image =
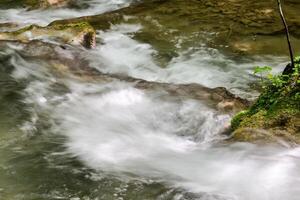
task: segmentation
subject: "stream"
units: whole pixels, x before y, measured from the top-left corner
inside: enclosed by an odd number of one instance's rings
[[[230,123],[233,113],[221,111],[212,106],[205,100],[198,100],[185,96],[169,95],[161,89],[143,89],[134,87],[133,83],[127,80],[99,81],[91,81],[61,74],[52,69],[47,59],[34,58],[21,54],[23,46],[11,43],[1,47],[0,54],[0,200],[165,200],[298,200],[300,195],[300,148],[286,143],[263,145],[225,141],[229,137],[223,134],[224,128]],[[273,73],[279,73],[288,61],[288,56],[284,54],[276,55],[266,54],[242,56],[232,56],[221,48],[206,45],[208,38],[204,37],[201,44],[188,48],[178,48],[174,57],[161,61],[158,50],[150,43],[140,41],[133,36],[143,28],[143,24],[121,23],[111,25],[110,29],[97,31],[97,45],[94,49],[80,51],[80,56],[88,61],[91,67],[107,74],[118,74],[148,81],[172,84],[183,84],[196,83],[209,88],[224,87],[229,91],[243,98],[254,100],[259,94],[254,84],[260,79],[252,74],[253,66],[273,65]],[[0,9],[0,23],[15,22],[21,26],[32,24],[46,25],[55,20],[98,14],[128,6],[135,1],[125,0],[87,0],[81,9],[64,8],[29,10],[22,8]]]

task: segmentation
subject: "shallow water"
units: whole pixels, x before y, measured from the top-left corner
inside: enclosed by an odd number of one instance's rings
[[[66,8],[48,9],[29,10],[25,8],[16,8],[4,9],[0,10],[0,23],[16,23],[22,26],[30,24],[46,25],[54,20],[63,19],[73,18],[82,16],[100,14],[108,11],[115,10],[122,7],[127,6],[133,1],[130,0],[88,0],[84,1],[78,1],[79,5],[79,8],[70,9]]]
[[[163,199],[186,200],[190,199],[211,200],[277,200],[281,199],[296,200],[300,194],[300,189],[296,186],[300,185],[300,148],[286,145],[258,145],[243,143],[230,144],[222,141],[227,137],[221,133],[230,121],[231,115],[219,111],[207,105],[207,101],[198,101],[184,97],[168,96],[165,91],[136,89],[127,80],[100,83],[59,75],[51,69],[51,65],[45,60],[26,57],[19,53],[19,47],[11,45],[0,50],[0,159],[0,200],[59,199],[83,200],[116,199]],[[99,31],[97,37],[99,44],[95,49],[82,52],[83,56],[90,62],[91,66],[105,73],[126,75],[147,80],[169,83],[198,83],[208,87],[224,87],[238,95],[251,99],[257,96],[258,92],[249,86],[258,79],[251,74],[254,65],[273,65],[275,74],[280,71],[287,58],[269,55],[247,57],[243,59],[226,55],[221,50],[208,47],[204,41],[200,46],[181,51],[164,66],[157,58],[158,51],[149,43],[144,43],[135,39],[133,35],[141,30],[141,24],[118,24],[105,31]],[[65,18],[103,12],[125,6],[128,1],[88,1],[92,7],[80,11],[59,9],[49,15],[49,11],[16,11],[22,13],[24,23],[47,23],[57,18]],[[5,10],[0,15],[4,20],[9,19],[11,10]]]

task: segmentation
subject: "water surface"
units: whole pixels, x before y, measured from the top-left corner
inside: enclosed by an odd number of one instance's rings
[[[110,82],[96,82],[60,75],[52,69],[48,60],[27,57],[21,54],[18,46],[10,45],[0,50],[0,158],[0,199],[7,200],[57,199],[86,200],[130,199],[219,200],[279,200],[283,199],[296,200],[300,194],[298,186],[300,182],[300,148],[286,145],[257,145],[245,143],[233,143],[223,142],[226,137],[222,133],[232,117],[230,113],[221,112],[207,105],[206,101],[199,101],[185,97],[168,96],[165,91],[138,89],[125,80],[117,80]],[[83,51],[81,55],[87,59],[92,67],[109,74],[119,74],[151,81],[170,83],[196,83],[212,88],[221,86],[242,97],[253,99],[259,94],[251,85],[259,79],[252,74],[253,65],[274,65],[274,74],[281,71],[288,57],[265,54],[241,57],[231,56],[219,49],[208,46],[205,39],[202,44],[185,49],[178,48],[174,57],[161,60],[159,56],[160,51],[150,43],[140,41],[134,37],[144,27],[140,24],[130,24],[122,23],[113,25],[107,31],[97,31],[98,46],[93,50]],[[129,5],[130,1],[95,1],[85,1],[88,6],[80,10],[63,8],[54,10],[40,10],[26,11],[21,8],[1,10],[0,15],[1,22],[11,21],[28,24],[33,23],[46,24],[55,19],[67,18],[101,13]]]

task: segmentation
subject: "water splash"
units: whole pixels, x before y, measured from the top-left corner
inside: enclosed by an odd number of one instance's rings
[[[33,10],[21,9],[10,9],[0,10],[0,23],[4,23],[11,22],[16,23],[23,26],[31,24],[46,25],[51,22],[55,20],[72,18],[90,15],[102,14],[102,13],[118,9],[119,8],[128,6],[133,0],[87,0],[83,3],[88,6],[85,6],[81,9],[60,8],[44,9]]]
[[[182,99],[167,97],[160,92],[135,89],[128,83],[119,81],[103,84],[79,82],[71,79],[55,77],[47,68],[46,62],[26,60],[16,55],[10,61],[16,70],[12,75],[18,80],[26,79],[29,83],[24,91],[25,101],[32,109],[33,116],[42,116],[46,114],[46,122],[41,118],[34,118],[31,125],[35,126],[34,122],[47,123],[51,122],[50,130],[52,134],[59,134],[66,138],[64,145],[67,149],[67,155],[71,155],[81,161],[87,166],[99,172],[105,172],[115,176],[142,181],[146,178],[174,189],[180,189],[193,194],[192,199],[256,200],[281,199],[297,200],[300,193],[300,188],[290,186],[296,186],[300,184],[300,152],[299,148],[289,149],[276,146],[260,146],[249,144],[231,144],[223,145],[216,143],[222,139],[220,133],[226,123],[230,120],[230,116],[218,113],[201,102],[188,99]],[[127,34],[133,32],[128,30],[138,31],[138,26],[122,26],[101,34],[104,38],[104,47],[119,45],[105,50],[123,54],[122,58],[127,61],[125,73],[135,76],[141,76],[146,79],[152,79],[154,74],[157,80],[168,82],[168,73],[172,74],[172,67],[192,65],[196,71],[198,63],[204,62],[212,68],[216,68],[212,58],[201,55],[174,59],[167,69],[161,69],[162,75],[156,71],[159,67],[152,62],[151,55],[154,52],[150,45],[142,45],[145,49],[135,48],[141,46]],[[97,49],[93,52],[104,58],[107,65],[117,72],[124,64],[110,59],[111,54]],[[223,85],[230,84],[230,78],[234,73],[224,73]],[[184,82],[186,75],[175,73],[179,76],[176,82]],[[57,82],[67,88],[62,94],[58,90]],[[205,84],[211,80],[204,77],[199,82]],[[125,55],[140,55],[132,59],[127,59]],[[185,199],[179,195],[178,199]]]
[[[174,83],[197,83],[212,88],[221,86],[225,87],[232,92],[246,98],[252,98],[258,95],[257,91],[251,90],[249,84],[257,79],[253,75],[253,70],[254,66],[274,66],[274,71],[280,71],[284,65],[284,58],[268,56],[264,57],[255,57],[246,61],[241,61],[233,60],[226,56],[216,49],[210,48],[204,45],[196,49],[192,48],[182,52],[178,52],[179,56],[172,59],[165,68],[160,67],[155,61],[154,57],[157,53],[150,44],[141,43],[133,39],[134,33],[141,31],[142,25],[123,24],[118,25],[113,25],[110,30],[103,32],[99,32],[98,37],[102,44],[85,56],[91,60],[91,65],[101,71],[108,73],[126,74],[126,75],[151,81]]]
[[[194,193],[205,193],[228,197],[235,199],[256,199],[260,200],[285,198],[294,199],[300,194],[300,189],[293,188],[289,185],[296,185],[300,183],[298,167],[300,166],[300,159],[299,149],[288,150],[278,147],[267,146],[261,147],[249,144],[238,144],[222,146],[212,146],[211,138],[218,139],[218,132],[222,127],[224,121],[228,116],[211,116],[212,111],[197,102],[165,102],[147,95],[139,90],[125,87],[120,89],[94,94],[87,95],[84,90],[71,95],[71,102],[59,108],[56,114],[61,118],[61,129],[68,139],[66,144],[68,151],[81,160],[88,166],[98,170],[105,171],[115,174],[122,174],[127,173],[150,178],[156,181],[171,185],[175,188],[179,187]],[[215,133],[214,135],[206,133]],[[190,134],[186,135],[190,130]]]

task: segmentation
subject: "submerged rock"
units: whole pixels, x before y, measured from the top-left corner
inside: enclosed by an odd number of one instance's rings
[[[81,45],[87,48],[91,48],[95,46],[96,41],[95,37],[96,35],[95,31],[92,26],[85,22],[79,23],[73,23],[61,25],[54,25],[43,27],[37,25],[33,25],[11,32],[0,32],[0,40],[12,40],[23,41],[23,42],[32,40],[37,39],[46,39],[56,40],[60,42],[76,45]]]
[[[221,2],[217,0],[190,0],[188,3],[184,0],[147,0],[132,5],[128,7],[107,13],[93,16],[81,17],[72,19],[60,20],[53,22],[53,24],[62,24],[71,22],[88,21],[93,27],[101,29],[108,28],[106,24],[123,21],[127,21],[122,16],[130,16],[138,18],[143,23],[150,19],[170,29],[186,31],[197,30],[204,30],[212,32],[219,31],[231,31],[231,34],[239,33],[240,34],[275,34],[284,30],[279,16],[277,10],[277,3],[271,0],[263,1],[250,0],[246,2],[238,0],[234,1],[229,0]],[[300,3],[286,4],[287,14],[291,28],[296,27],[300,24],[300,19],[295,12],[300,7]]]
[[[8,44],[16,46],[16,50],[22,56],[47,62],[51,69],[60,76],[67,76],[78,79],[82,81],[100,82],[125,81],[131,84],[135,87],[144,90],[150,90],[160,92],[165,92],[167,96],[173,96],[180,99],[189,98],[206,102],[206,104],[223,112],[231,113],[239,111],[249,106],[249,102],[234,95],[222,87],[214,88],[208,88],[198,84],[177,84],[148,81],[123,75],[115,74],[106,74],[101,72],[94,68],[90,67],[89,61],[84,58],[80,49],[69,46],[61,46],[54,44],[47,43],[37,40],[33,40],[25,43],[4,41],[0,42],[0,47],[4,48]]]
[[[111,24],[127,23],[140,24],[143,26],[142,30],[136,33],[134,37],[142,42],[149,43],[163,54],[165,54],[167,48],[169,52],[181,48],[186,49],[192,47],[197,47],[204,42],[212,46],[221,44],[226,45],[230,48],[237,51],[255,53],[258,47],[262,51],[267,50],[270,46],[268,42],[265,46],[261,41],[267,36],[271,44],[274,44],[274,40],[279,41],[283,38],[275,36],[284,34],[284,28],[279,16],[276,2],[271,0],[263,1],[252,0],[246,1],[237,0],[233,1],[229,0],[224,1],[212,0],[174,0],[146,0],[118,10],[98,15],[81,17],[72,19],[58,20],[50,24],[64,24],[76,22],[87,21],[96,29],[106,30],[110,28]],[[292,36],[299,39],[295,41],[299,45],[300,31],[300,17],[297,13],[300,8],[300,2],[296,3],[286,2],[285,9]],[[281,53],[285,53],[287,49],[280,47]],[[247,40],[243,43],[239,43],[243,38]],[[257,41],[257,36],[259,36],[260,41]],[[255,50],[253,47],[255,42]]]
[[[55,7],[62,7],[67,5],[70,1],[71,0],[38,0],[40,1],[32,0],[26,0],[25,3],[26,1],[28,6],[29,4],[29,8],[32,9],[42,8]]]
[[[12,0],[1,0],[0,4],[0,8],[5,8],[5,9],[9,8],[13,8],[24,7],[30,9],[43,9],[53,7],[63,7],[68,5],[72,3],[74,1],[72,0]]]

